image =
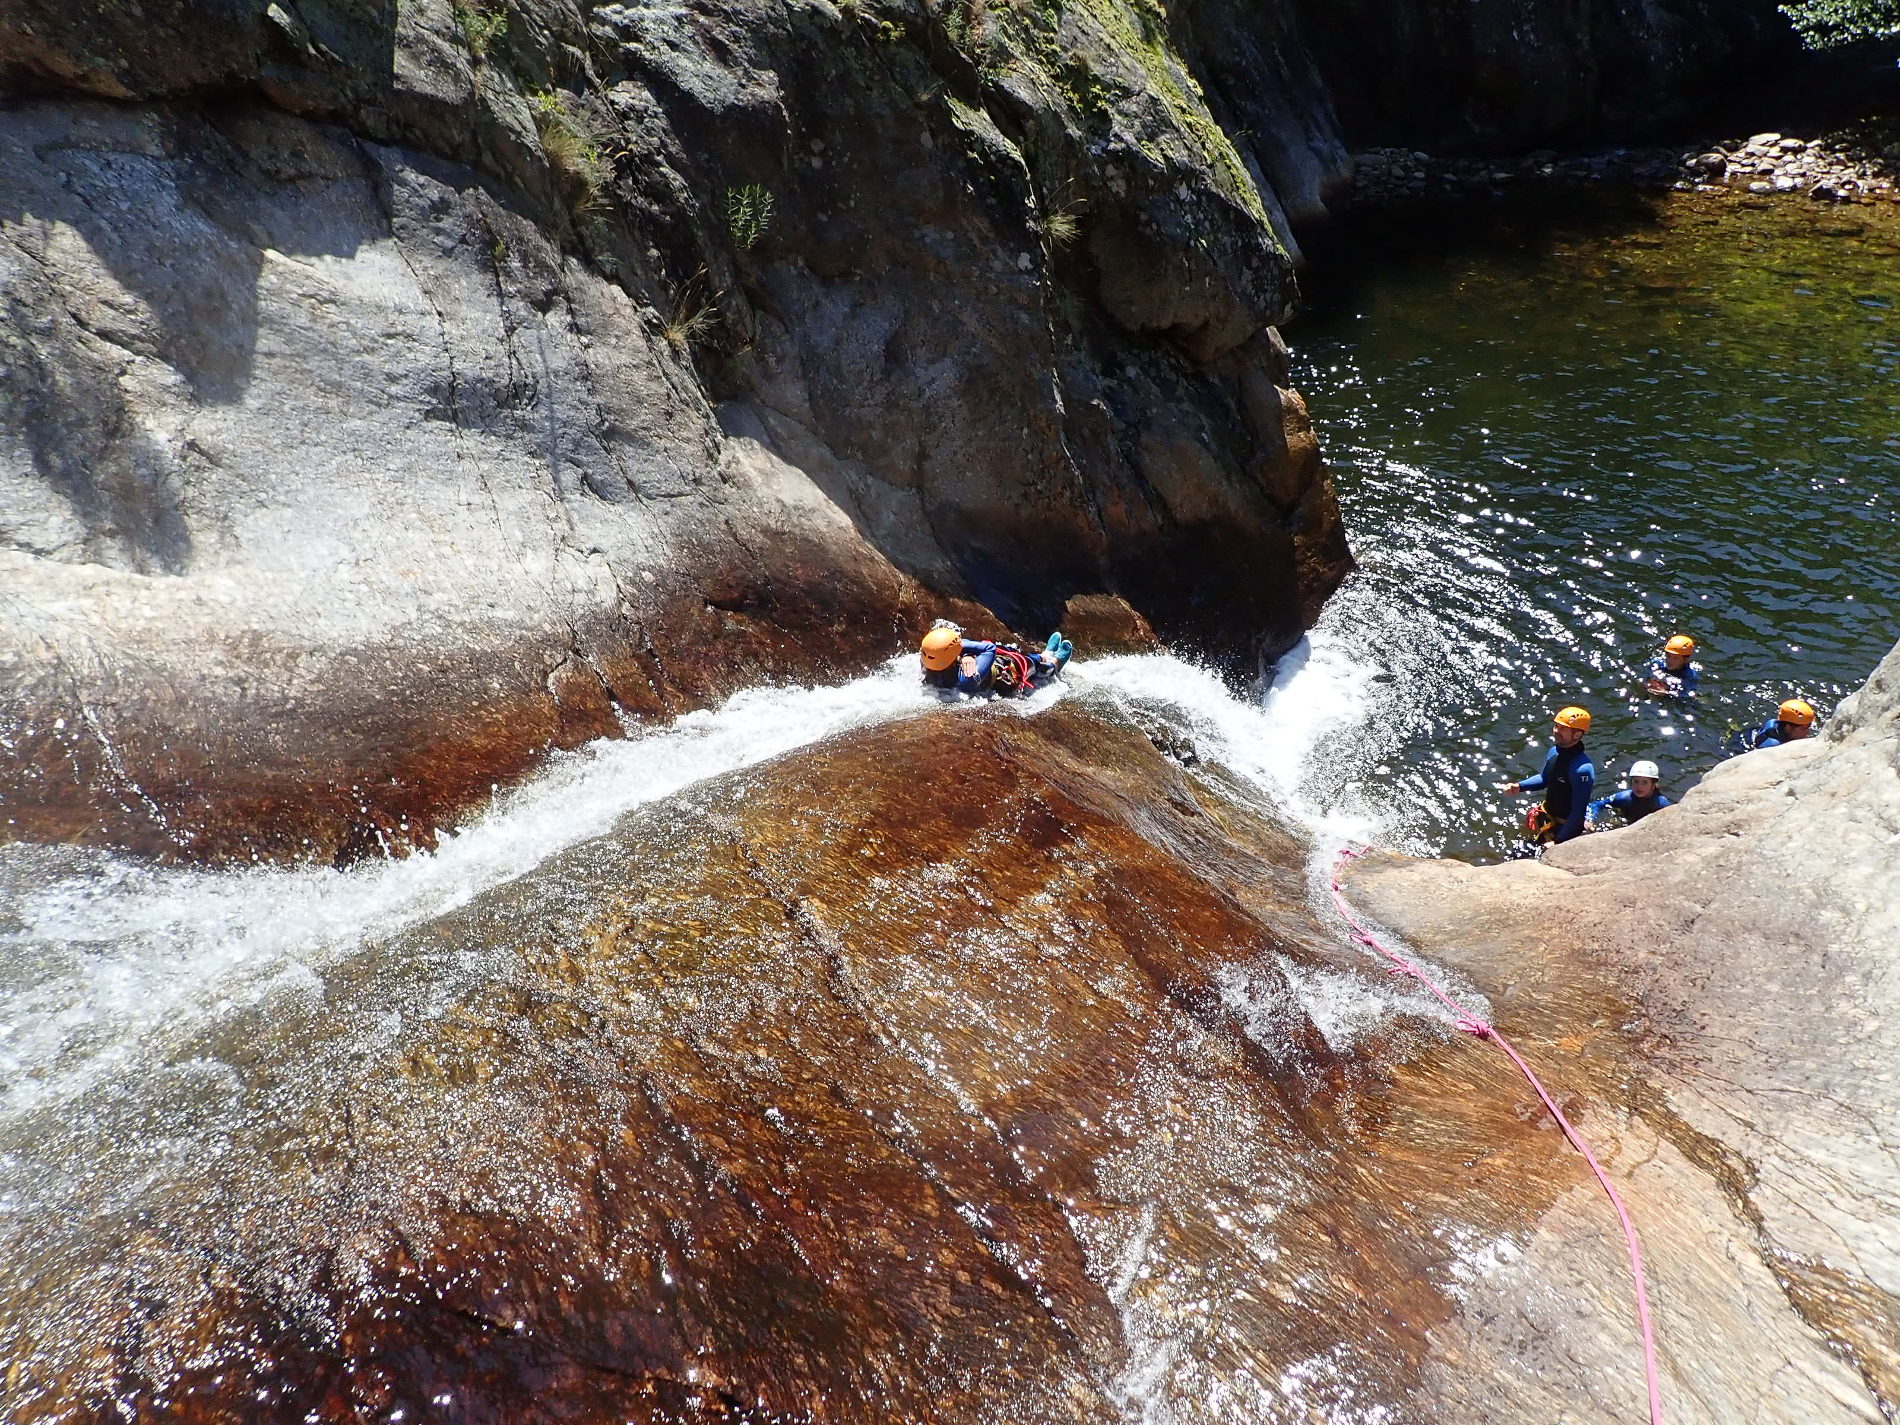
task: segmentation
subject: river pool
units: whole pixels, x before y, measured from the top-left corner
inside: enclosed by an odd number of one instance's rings
[[[1825,713],[1867,676],[1900,634],[1900,216],[1896,210],[1690,195],[1612,202],[1591,194],[1589,212],[1497,208],[1369,220],[1333,248],[1342,255],[1309,281],[1309,312],[1288,328],[1297,370],[1334,470],[1362,571],[1330,608],[1314,641],[1352,654],[1365,680],[1365,720],[1340,736],[1308,772],[1321,798],[1370,810],[1393,838],[1414,848],[1489,859],[1508,851],[1522,810],[1493,789],[1537,769],[1554,707],[1581,702],[1595,715],[1589,742],[1606,792],[1637,757],[1661,762],[1668,792],[1679,795],[1718,759],[1733,728],[1759,724],[1783,697],[1803,695]],[[1701,642],[1702,693],[1694,706],[1647,697],[1634,674],[1665,638],[1680,631]]]

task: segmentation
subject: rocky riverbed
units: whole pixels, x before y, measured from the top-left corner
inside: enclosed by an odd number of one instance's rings
[[[1682,191],[1797,194],[1826,203],[1900,202],[1900,129],[1888,123],[1867,123],[1806,138],[1771,132],[1689,148],[1620,148],[1580,154],[1543,150],[1505,161],[1461,156],[1442,157],[1414,149],[1374,148],[1355,154],[1351,201],[1371,205],[1436,197],[1499,195],[1511,190],[1541,186],[1562,189],[1596,185]]]

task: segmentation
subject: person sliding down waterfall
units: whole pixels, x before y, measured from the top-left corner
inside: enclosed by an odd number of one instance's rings
[[[1633,823],[1673,803],[1659,791],[1660,769],[1654,761],[1640,760],[1630,766],[1627,788],[1613,795],[1590,802],[1586,819],[1593,825],[1607,821],[1613,812],[1624,823]]]
[[[939,619],[921,641],[922,681],[946,699],[958,696],[1026,696],[1059,677],[1073,652],[1073,644],[1058,632],[1051,635],[1044,648],[1030,656],[1013,644],[964,639],[962,630],[952,622]]]
[[[1553,745],[1540,772],[1532,777],[1503,785],[1500,790],[1508,796],[1527,790],[1544,790],[1543,804],[1531,808],[1525,819],[1530,842],[1534,845],[1565,842],[1582,834],[1594,784],[1594,767],[1582,742],[1592,720],[1588,710],[1570,705],[1554,714]]]
[[[1667,641],[1662,652],[1645,666],[1643,673],[1644,687],[1652,694],[1669,697],[1694,698],[1699,682],[1700,667],[1691,661],[1697,646],[1693,638],[1678,633]]]

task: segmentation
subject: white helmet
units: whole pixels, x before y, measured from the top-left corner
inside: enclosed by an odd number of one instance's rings
[[[1632,778],[1645,778],[1653,780],[1660,780],[1660,768],[1656,762],[1648,760],[1639,760],[1629,768],[1628,776]]]

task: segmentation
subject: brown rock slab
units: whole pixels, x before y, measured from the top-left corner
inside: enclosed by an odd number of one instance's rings
[[[556,1420],[1099,1421],[1150,1408],[1208,1421],[1401,1405],[1421,1388],[1471,1244],[1535,1221],[1580,1182],[1578,1167],[1503,1066],[1429,1018],[1387,1018],[1387,977],[1333,942],[1307,911],[1302,847],[1253,812],[1156,755],[1142,735],[1065,704],[1028,718],[1004,707],[900,720],[680,795],[415,933],[369,948],[260,1014],[166,1044],[115,1089],[14,1126],[4,1151],[39,1154],[58,1200],[10,1218],[0,1250],[25,1267],[0,1300],[10,1420]]]

